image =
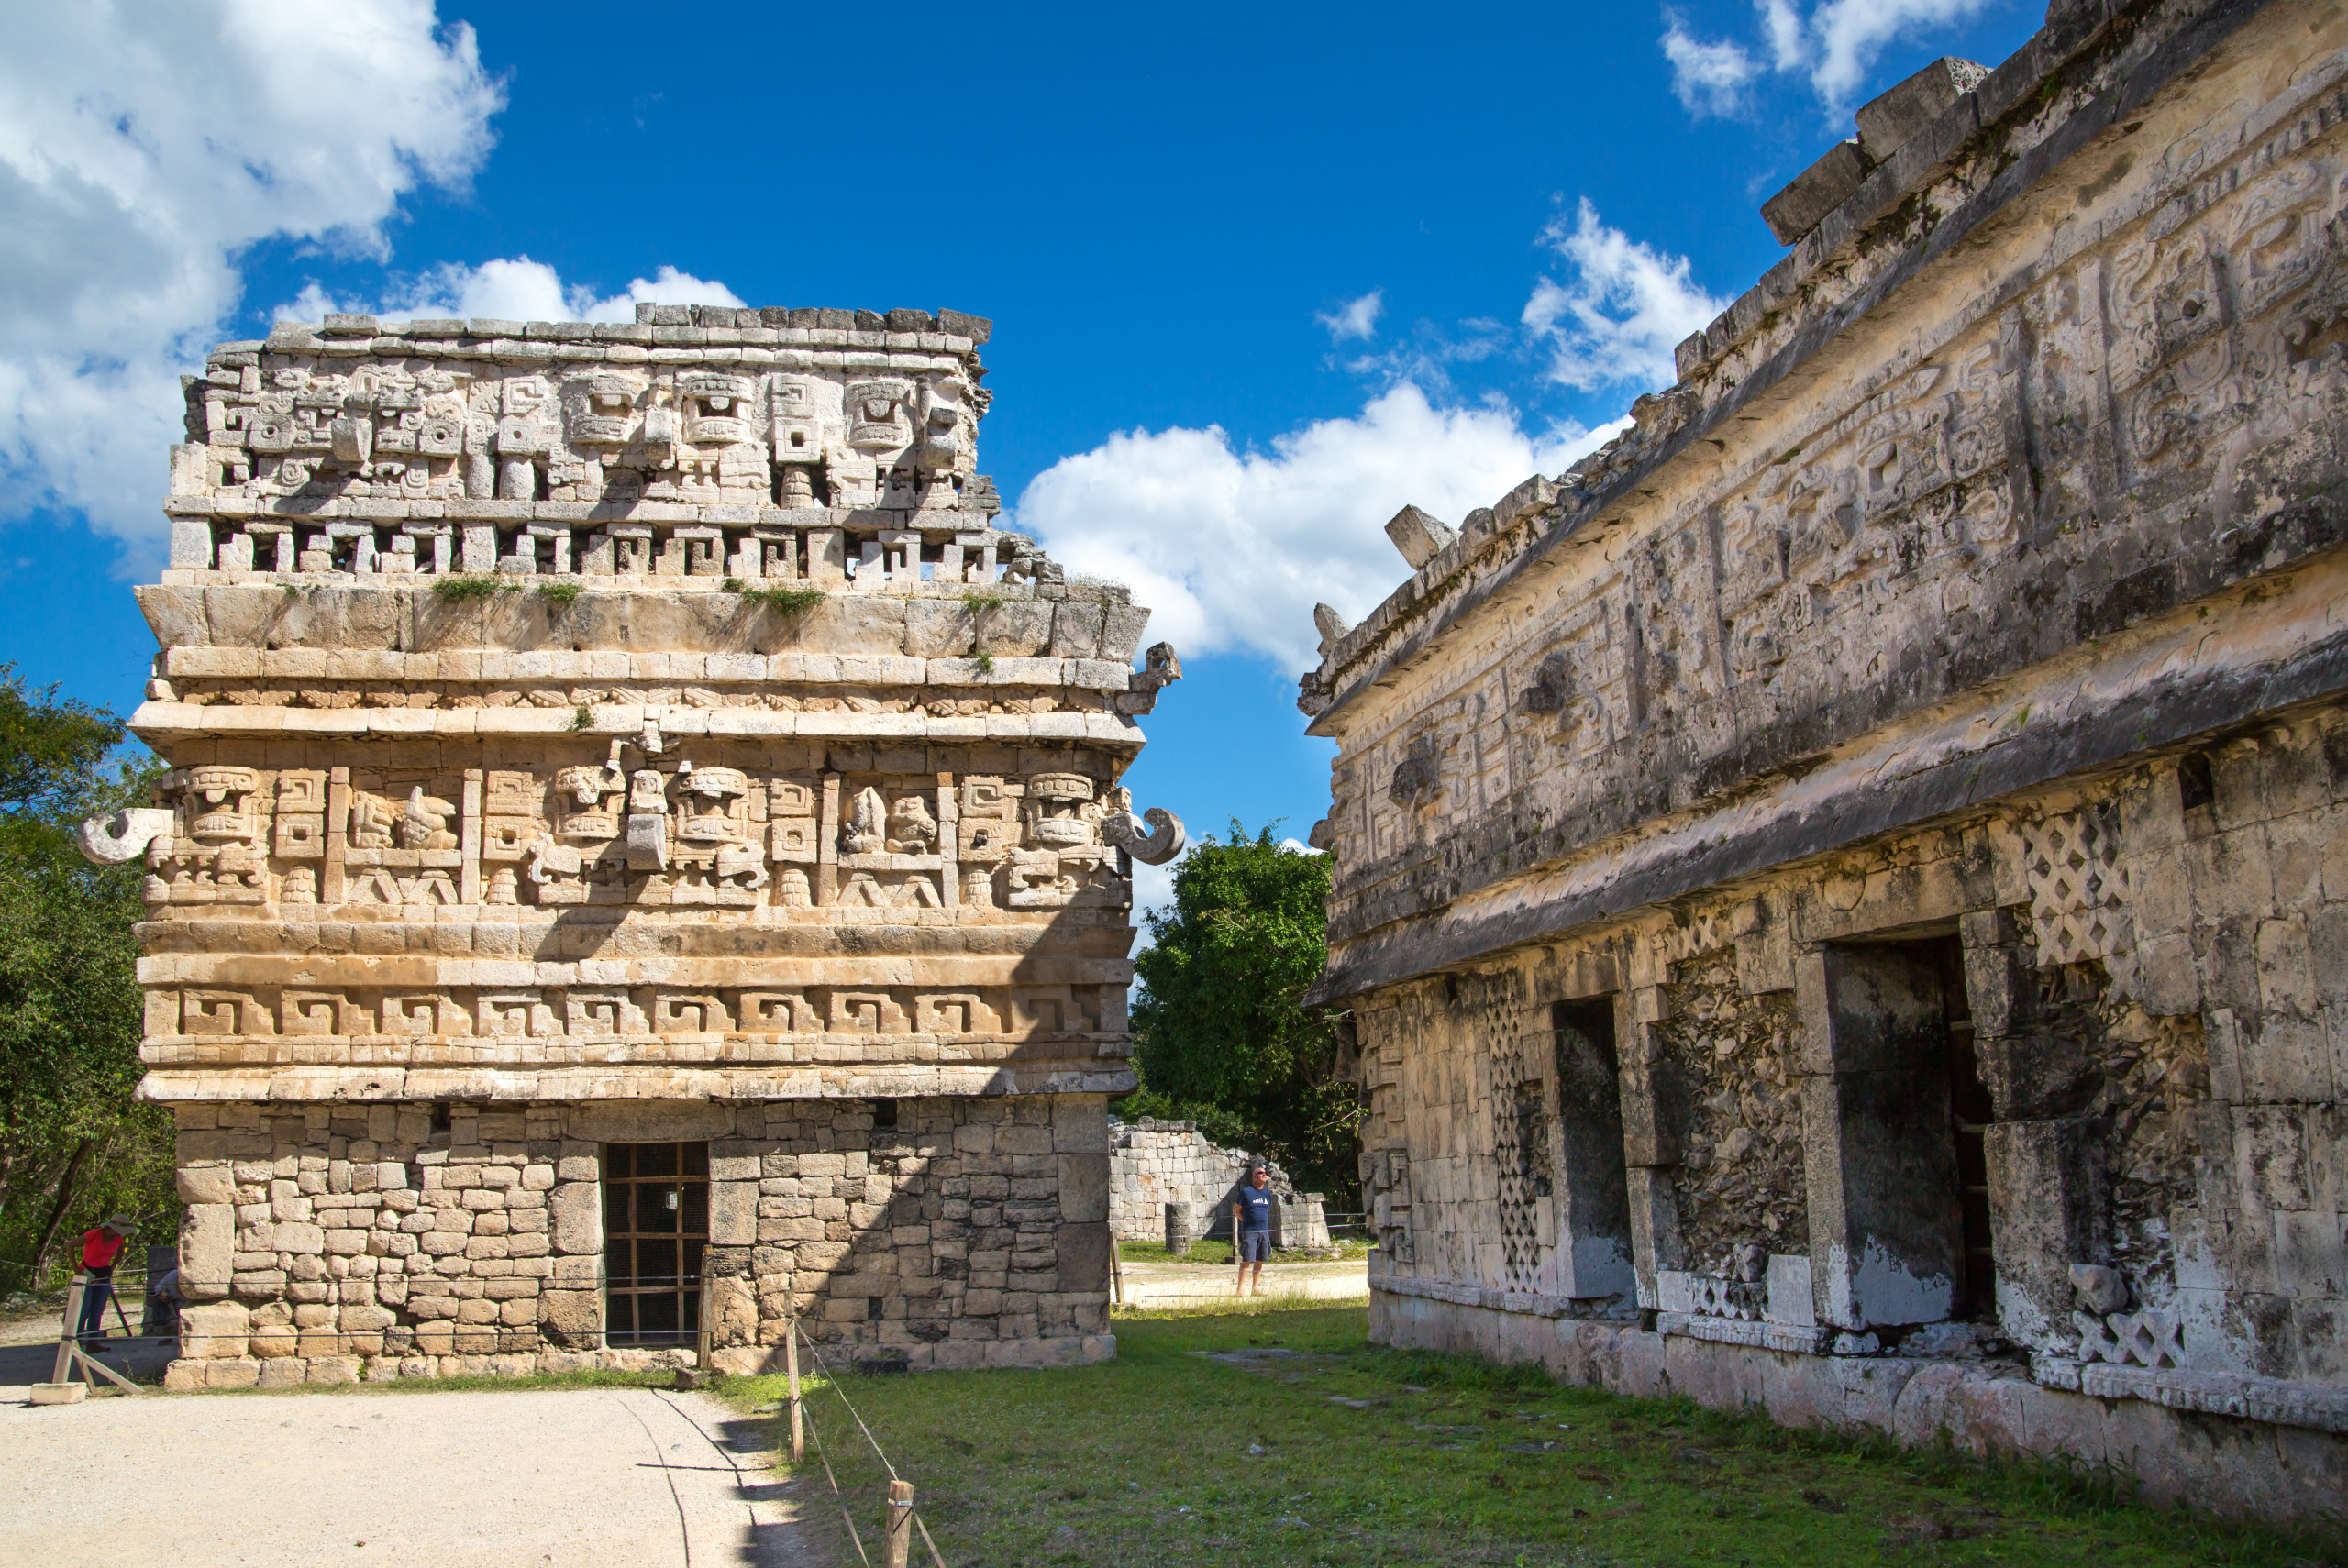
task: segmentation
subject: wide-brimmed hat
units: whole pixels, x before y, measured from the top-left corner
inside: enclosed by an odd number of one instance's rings
[[[119,1234],[127,1235],[136,1231],[136,1221],[128,1216],[117,1214],[108,1218],[103,1224],[103,1228],[111,1230]]]

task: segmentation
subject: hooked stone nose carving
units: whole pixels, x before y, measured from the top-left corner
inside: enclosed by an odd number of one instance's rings
[[[1100,833],[1104,841],[1122,850],[1136,861],[1152,865],[1165,864],[1180,855],[1187,845],[1186,830],[1180,818],[1163,808],[1152,807],[1137,818],[1132,811],[1129,793],[1120,789],[1113,798],[1113,809],[1102,821]]]
[[[99,865],[123,864],[143,854],[152,841],[169,833],[174,815],[171,810],[159,808],[129,808],[106,817],[95,817],[83,821],[76,830],[76,844],[84,857]]]

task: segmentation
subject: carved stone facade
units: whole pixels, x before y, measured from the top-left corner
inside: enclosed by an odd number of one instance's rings
[[[172,765],[154,806],[84,825],[85,853],[147,865],[145,1094],[179,1115],[190,1337],[174,1382],[227,1385],[628,1361],[692,1342],[704,1312],[721,1365],[762,1366],[790,1314],[849,1355],[925,1366],[1057,1364],[1107,1356],[1107,1097],[1129,1089],[1130,863],[1180,853],[1182,826],[1161,810],[1136,816],[1117,778],[1143,744],[1135,721],[1180,667],[1162,644],[1132,668],[1146,614],[1119,587],[1073,586],[1026,538],[995,529],[992,484],[973,469],[986,323],[957,314],[644,308],[636,326],[331,318],[217,349],[187,391],[190,444],[174,449],[172,567],[138,597],[162,648],[134,730]]]
[[[1681,383],[1636,405],[1636,428],[1557,480],[1537,477],[1458,530],[1408,507],[1389,529],[1415,575],[1356,629],[1324,616],[1324,660],[1302,683],[1314,733],[1333,737],[1331,961],[1315,998],[1352,1007],[1362,1043],[1375,1337],[1543,1360],[1565,1375],[1825,1424],[2132,1470],[2154,1495],[2279,1516],[2321,1514],[2348,1490],[2348,649],[2338,621],[2348,569],[2348,23],[2312,3],[2059,4],[2041,34],[1995,72],[1944,61],[1860,113],[1861,134],[1770,204],[1794,251],[1678,355]]]

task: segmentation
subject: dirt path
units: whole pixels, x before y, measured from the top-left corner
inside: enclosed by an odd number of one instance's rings
[[[703,1396],[647,1389],[112,1397],[69,1407],[29,1408],[21,1387],[0,1388],[0,1471],[7,1474],[10,1506],[0,1509],[0,1563],[168,1562],[186,1568],[314,1568],[331,1563],[432,1564],[432,1568],[813,1568],[793,1518],[796,1489],[770,1474],[771,1430]]]
[[[1229,1302],[1235,1292],[1235,1266],[1123,1261],[1120,1265],[1123,1277],[1122,1304],[1128,1306],[1176,1306]],[[1262,1271],[1262,1291],[1268,1297],[1333,1301],[1366,1299],[1368,1293],[1366,1259],[1343,1262],[1269,1264]]]

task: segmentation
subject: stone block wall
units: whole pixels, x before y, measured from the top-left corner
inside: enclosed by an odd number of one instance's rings
[[[1115,1129],[1112,1140],[1111,1229],[1118,1240],[1163,1241],[1165,1204],[1184,1203],[1192,1214],[1192,1235],[1199,1234],[1206,1210],[1246,1174],[1250,1157],[1246,1150],[1218,1148],[1189,1121],[1161,1121],[1147,1118]]]
[[[180,1107],[180,1190],[190,1206],[183,1240],[183,1355],[168,1373],[171,1386],[239,1386],[649,1364],[661,1353],[604,1346],[602,1156],[606,1143],[708,1141],[710,1318],[718,1364],[747,1373],[772,1360],[789,1315],[828,1353],[926,1367],[1069,1364],[1109,1357],[1106,1119],[1101,1096],[922,1099],[896,1102],[896,1126],[875,1128],[872,1102],[858,1100],[336,1107],[234,1104]]]
[[[1248,1175],[1256,1157],[1243,1148],[1219,1148],[1190,1121],[1162,1121],[1146,1117],[1134,1123],[1113,1125],[1111,1135],[1110,1227],[1117,1241],[1163,1242],[1165,1234],[1164,1210],[1167,1203],[1181,1203],[1190,1209],[1192,1239],[1229,1233],[1229,1201]],[[1282,1248],[1327,1246],[1330,1240],[1319,1194],[1299,1194],[1278,1163],[1266,1160],[1269,1188],[1276,1194],[1275,1245]]]

